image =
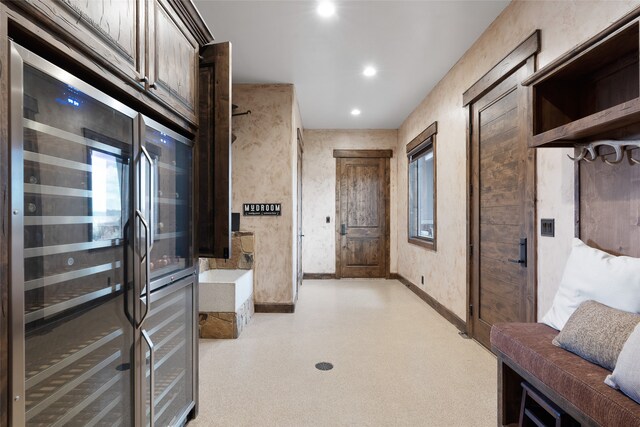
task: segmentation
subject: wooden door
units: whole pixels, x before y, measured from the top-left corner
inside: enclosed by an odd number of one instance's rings
[[[302,265],[302,239],[304,236],[302,232],[302,193],[303,189],[302,182],[302,169],[303,143],[300,129],[298,129],[297,134],[298,147],[297,154],[297,224],[298,228],[297,261],[297,288],[299,289],[302,283],[303,272]]]
[[[490,329],[493,324],[499,322],[526,322],[535,321],[536,298],[535,291],[535,150],[527,148],[531,120],[528,115],[529,95],[528,89],[519,84],[534,71],[535,57],[530,56],[506,72],[498,82],[470,105],[471,131],[471,226],[472,246],[470,326],[470,335],[489,348]]]
[[[388,277],[389,251],[389,157],[338,157],[337,162],[336,185],[336,274],[337,278],[381,278]]]

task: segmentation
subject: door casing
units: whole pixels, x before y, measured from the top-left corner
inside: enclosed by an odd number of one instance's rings
[[[480,215],[478,202],[479,192],[473,166],[475,161],[473,154],[474,112],[471,106],[496,87],[520,67],[526,67],[529,73],[536,72],[536,56],[540,48],[540,29],[532,34],[463,94],[463,105],[466,109],[467,125],[467,148],[468,158],[467,181],[467,261],[467,334],[477,340],[477,332],[474,327],[474,316],[477,316],[479,296],[477,291],[479,284],[479,250],[480,238],[479,227]],[[527,215],[525,227],[527,236],[528,266],[526,276],[526,293],[528,302],[526,322],[536,321],[537,303],[537,257],[536,214],[536,158],[534,150],[529,156],[525,182],[525,208]],[[531,88],[520,88],[525,99],[521,113],[521,122],[527,124],[519,130],[520,140],[529,145],[533,120],[531,108]]]
[[[335,260],[335,275],[338,280],[342,277],[341,246],[340,243],[341,239],[340,228],[341,199],[340,192],[341,184],[340,159],[349,158],[355,159],[364,158],[376,158],[385,160],[385,169],[383,186],[383,193],[385,209],[384,253],[385,261],[385,265],[384,278],[390,278],[390,159],[393,155],[393,150],[334,150],[333,155],[336,160],[336,202],[335,225],[335,249],[336,253]]]
[[[302,232],[302,204],[303,200],[302,195],[303,187],[302,176],[304,145],[301,131],[298,127],[297,132],[297,264],[296,279],[297,283],[296,296],[299,289],[302,284],[303,273],[302,264],[302,239],[304,236]]]

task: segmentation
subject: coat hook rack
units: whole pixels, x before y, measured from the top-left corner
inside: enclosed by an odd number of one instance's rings
[[[640,164],[640,159],[634,159],[631,151],[635,149],[640,149],[640,140],[601,140],[589,143],[585,145],[575,146],[581,150],[578,155],[574,157],[568,156],[572,161],[577,162],[581,161],[592,162],[596,160],[599,156],[607,165],[613,165],[623,161],[625,152],[626,152],[630,161],[635,164]],[[613,149],[615,153],[602,153],[600,150],[601,147],[608,147]],[[606,157],[614,155],[616,156],[611,160]]]
[[[247,111],[239,113],[232,112],[232,117],[240,116],[245,115],[249,115],[251,114],[251,110],[247,110]],[[232,110],[234,111],[239,108],[238,105],[232,104]]]

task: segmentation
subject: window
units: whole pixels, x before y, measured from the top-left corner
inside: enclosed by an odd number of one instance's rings
[[[435,250],[436,246],[436,143],[437,121],[430,126],[407,145],[408,167],[408,238],[409,242]]]

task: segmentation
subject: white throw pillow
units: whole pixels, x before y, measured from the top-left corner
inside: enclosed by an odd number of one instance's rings
[[[640,357],[637,356],[640,354],[640,323],[635,329],[626,342],[617,360],[616,366],[612,374],[607,376],[605,380],[606,384],[612,387],[620,390],[636,402],[640,403]]]
[[[551,308],[543,318],[542,322],[558,330],[562,329],[569,318],[581,303],[588,300],[593,300],[610,307],[629,312],[640,313],[640,258],[635,258],[624,256],[617,257],[585,245],[581,240],[574,238],[572,244],[572,250],[568,259],[560,285]]]

